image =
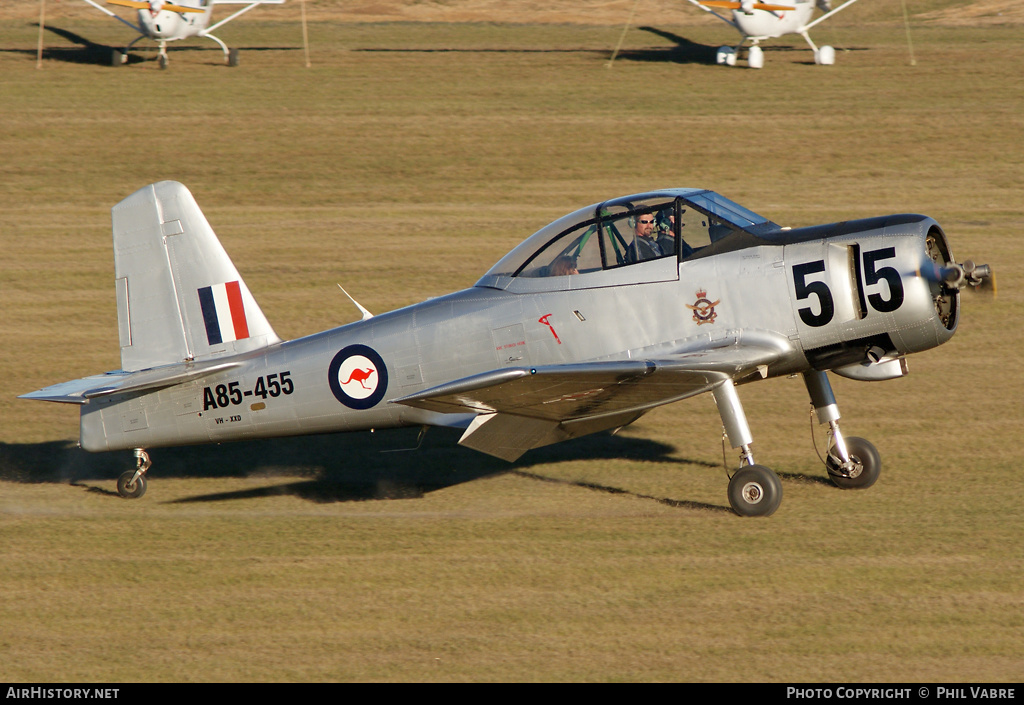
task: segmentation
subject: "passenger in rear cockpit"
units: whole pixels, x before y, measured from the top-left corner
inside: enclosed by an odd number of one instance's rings
[[[656,224],[658,233],[657,238],[657,242],[663,254],[668,255],[675,254],[676,250],[676,244],[674,228],[674,223],[675,219],[673,213],[668,208],[659,212],[656,217]]]
[[[659,212],[656,218],[658,230],[658,235],[657,242],[665,255],[672,255],[676,254],[675,220],[675,214],[670,209],[666,209]],[[680,240],[683,258],[693,253],[693,248],[681,237]]]
[[[572,257],[564,255],[555,259],[550,266],[549,271],[549,276],[560,276],[578,274],[576,262]]]

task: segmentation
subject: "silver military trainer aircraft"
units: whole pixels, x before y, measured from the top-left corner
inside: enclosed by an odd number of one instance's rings
[[[876,448],[865,439],[843,436],[827,371],[857,380],[885,380],[907,374],[905,356],[949,341],[958,327],[961,288],[980,285],[991,275],[988,266],[955,262],[945,234],[935,220],[922,215],[894,215],[795,229],[784,228],[707,189],[669,189],[607,200],[570,213],[536,232],[500,260],[472,288],[372,317],[298,339],[284,342],[276,335],[187,188],[168,180],[144,187],[112,208],[117,307],[122,369],[48,387],[21,398],[79,404],[81,446],[88,451],[134,449],[138,467],[121,475],[117,489],[124,498],[138,498],[146,491],[150,448],[245,439],[408,426],[464,428],[460,444],[512,462],[532,448],[630,424],[655,407],[710,391],[716,401],[728,439],[740,458],[728,486],[729,503],[742,516],[771,515],[781,503],[782,487],[775,472],[754,462],[751,433],[736,387],[769,377],[802,374],[819,423],[828,425],[827,473],[840,488],[866,488],[877,480],[882,464]]]

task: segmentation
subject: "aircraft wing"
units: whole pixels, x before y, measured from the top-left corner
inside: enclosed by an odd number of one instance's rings
[[[500,369],[450,382],[394,401],[405,405],[442,413],[477,414],[458,443],[509,460],[514,460],[530,449],[631,423],[652,408],[708,391],[725,380],[742,378],[775,361],[781,354],[779,349],[731,346],[660,360],[625,360]]]

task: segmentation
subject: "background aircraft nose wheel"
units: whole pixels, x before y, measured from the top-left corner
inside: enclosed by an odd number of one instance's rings
[[[842,489],[865,489],[872,486],[878,479],[881,468],[881,460],[877,449],[868,441],[859,437],[850,437],[845,439],[846,447],[853,467],[843,469],[841,461],[830,452],[826,459],[826,468],[832,482]]]
[[[735,473],[730,480],[728,491],[730,505],[739,516],[768,516],[776,511],[782,501],[782,487],[778,476],[769,468],[759,465],[751,465],[742,468]]]

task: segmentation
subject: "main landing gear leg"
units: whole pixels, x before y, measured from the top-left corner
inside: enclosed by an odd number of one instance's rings
[[[834,395],[826,372],[813,370],[804,373],[803,377],[820,425],[829,423],[829,443],[825,463],[830,479],[839,487],[846,489],[864,489],[873,485],[878,478],[881,468],[881,460],[877,449],[867,440],[857,437],[844,438],[840,430],[838,422],[840,416]]]
[[[150,458],[144,449],[138,448],[134,450],[137,466],[135,471],[130,470],[123,473],[119,478],[117,484],[117,490],[121,497],[128,499],[136,499],[141,497],[145,494],[147,483],[145,474],[152,465]]]
[[[229,49],[223,41],[211,34],[204,34],[202,35],[216,42],[221,48],[224,54],[226,64],[231,67],[238,66],[239,56],[239,49]]]
[[[752,438],[743,409],[732,381],[727,379],[713,389],[713,395],[720,413],[731,447],[740,449],[740,467],[730,478],[728,493],[730,504],[735,512],[741,516],[768,516],[775,512],[782,500],[782,487],[778,476],[769,468],[755,464],[750,447]]]
[[[145,35],[140,35],[126,45],[123,51],[113,50],[112,53],[112,65],[117,66],[128,63],[129,52],[136,42],[145,37]]]

